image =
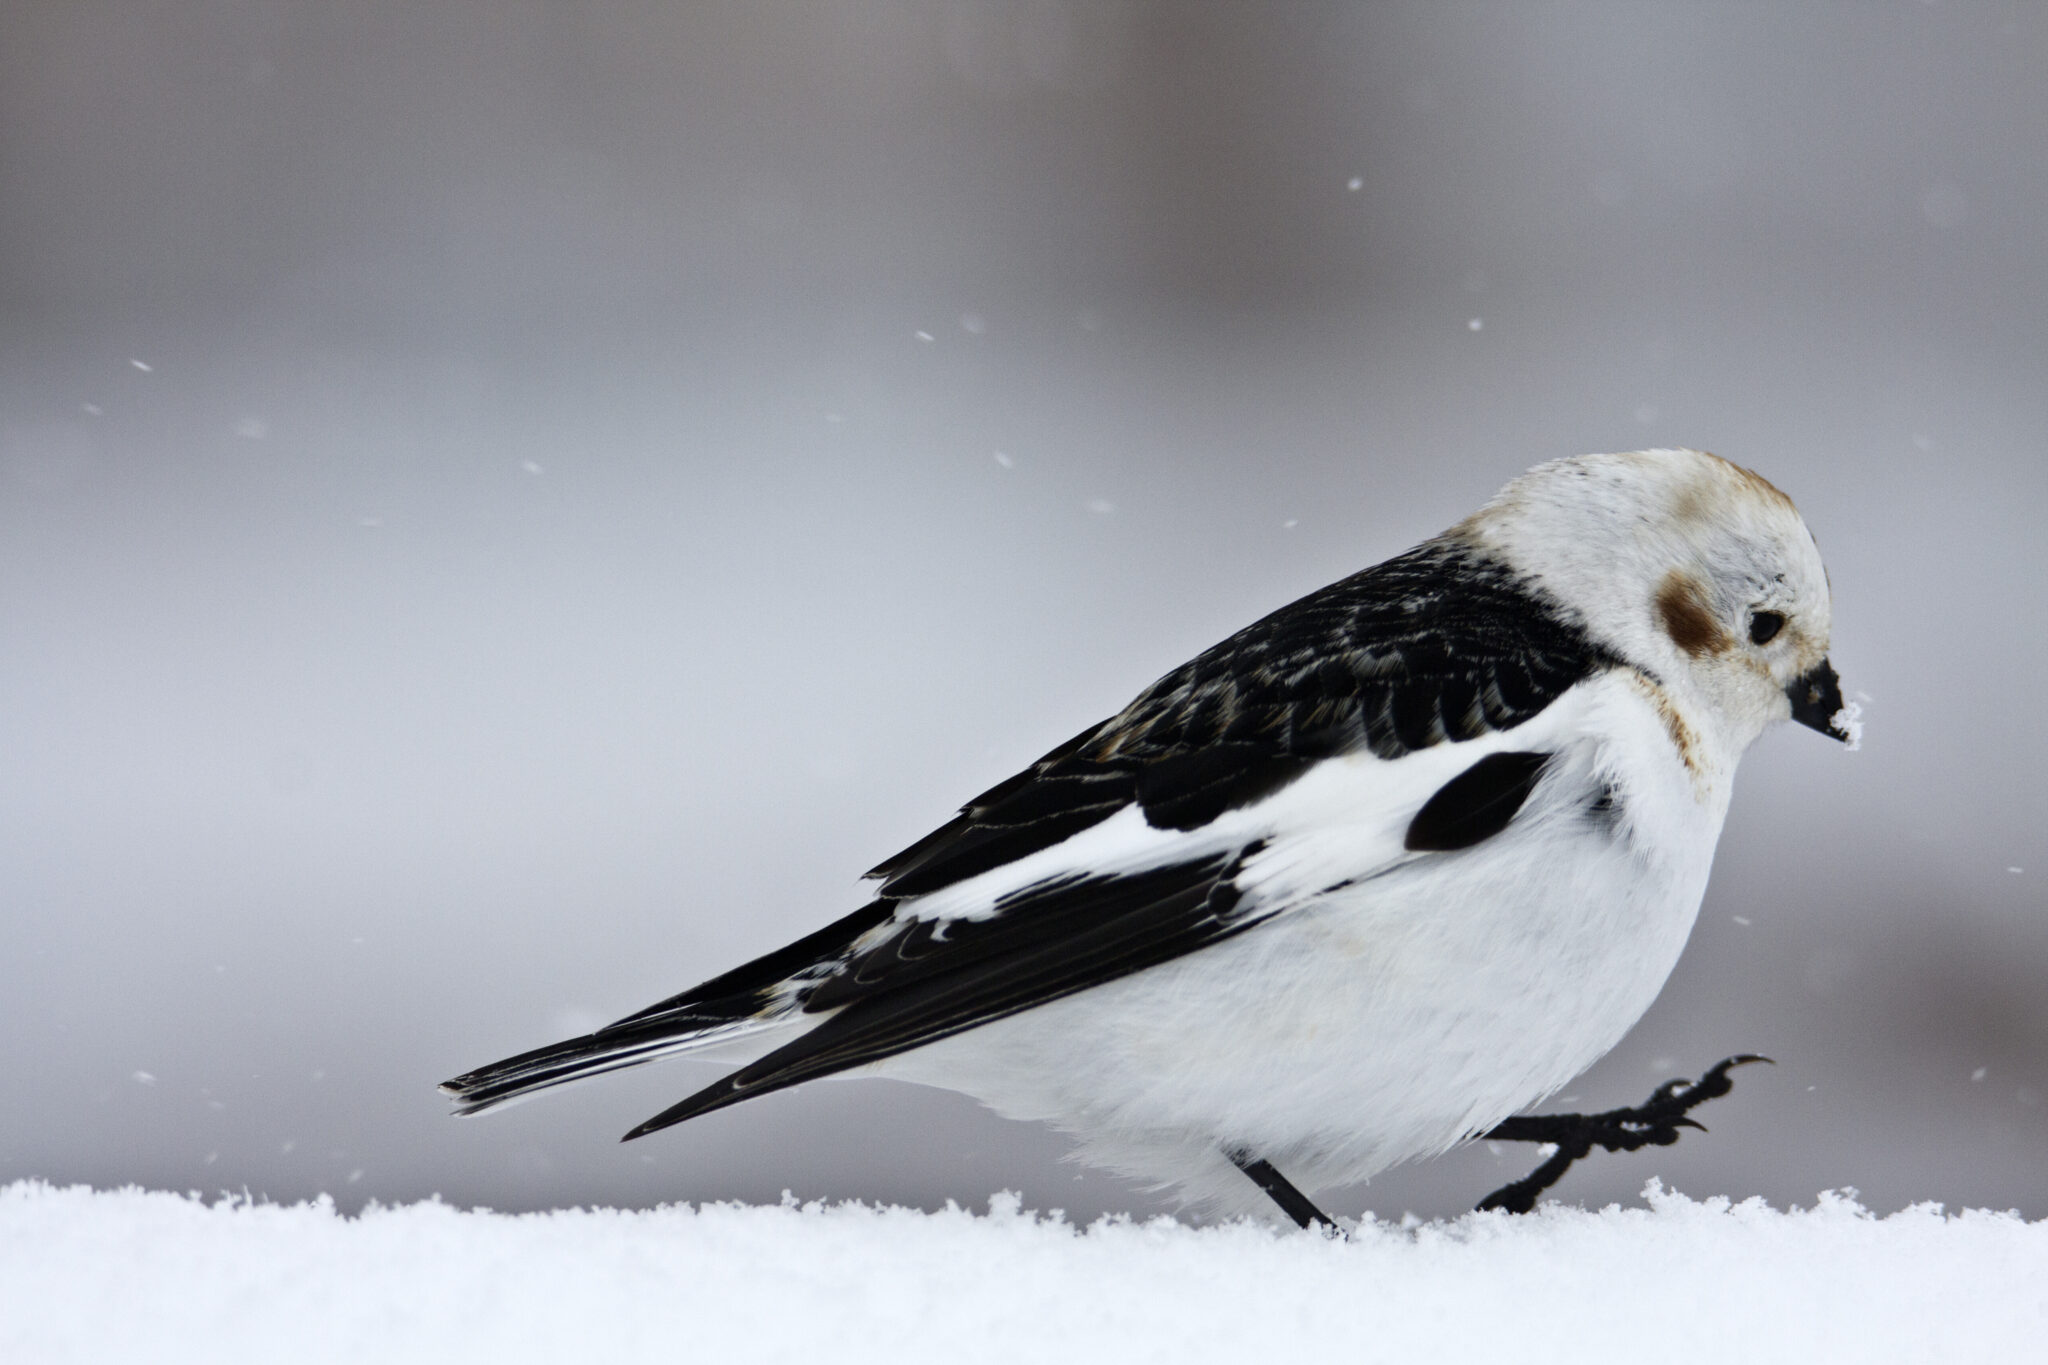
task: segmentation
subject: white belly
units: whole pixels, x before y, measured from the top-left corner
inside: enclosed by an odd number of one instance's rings
[[[1560,782],[1502,833],[1469,851],[1424,856],[1185,957],[882,1062],[873,1073],[961,1090],[1014,1118],[1049,1121],[1080,1139],[1080,1157],[1223,1207],[1257,1208],[1263,1197],[1220,1157],[1219,1142],[1240,1144],[1307,1189],[1361,1180],[1402,1160],[1438,1152],[1557,1090],[1612,1047],[1652,1002],[1682,950],[1701,900],[1724,801],[1684,800],[1655,814],[1657,855],[1644,856],[1644,831],[1589,817],[1583,786]]]

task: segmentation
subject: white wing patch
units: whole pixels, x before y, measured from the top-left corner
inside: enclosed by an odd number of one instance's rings
[[[1510,751],[1554,752],[1587,746],[1586,711],[1604,676],[1572,688],[1524,725],[1461,742],[1439,744],[1387,760],[1365,749],[1322,760],[1280,791],[1187,832],[1153,828],[1136,805],[1036,853],[901,904],[895,921],[941,919],[987,920],[1002,914],[1001,901],[1017,892],[1064,876],[1110,876],[1137,873],[1260,845],[1236,876],[1244,916],[1263,919],[1305,905],[1335,886],[1354,886],[1411,863],[1455,854],[1408,852],[1404,837],[1418,810],[1446,783],[1489,754]]]

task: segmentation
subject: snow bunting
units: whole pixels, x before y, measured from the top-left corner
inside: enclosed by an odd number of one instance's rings
[[[1842,740],[1853,725],[1828,658],[1831,594],[1817,546],[1790,499],[1760,476],[1702,451],[1664,450],[1562,459],[1534,468],[1444,535],[1287,605],[1183,665],[866,875],[879,882],[868,904],[809,936],[590,1034],[487,1066],[444,1084],[465,1114],[568,1081],[691,1051],[737,1068],[626,1134],[628,1139],[809,1079],[851,1071],[959,1089],[1012,1118],[1048,1121],[1077,1138],[1080,1157],[1226,1211],[1273,1199],[1300,1222],[1322,1217],[1298,1190],[1348,1184],[1481,1133],[1562,1086],[1611,1048],[1647,1009],[1676,962],[1699,908],[1739,757],[1771,723],[1790,718]]]

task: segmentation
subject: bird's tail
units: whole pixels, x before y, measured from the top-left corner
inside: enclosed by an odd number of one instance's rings
[[[470,1115],[554,1086],[684,1053],[714,1051],[722,1058],[749,1062],[790,1026],[803,1021],[792,985],[814,975],[821,963],[837,962],[859,938],[891,919],[895,902],[878,897],[866,906],[808,936],[589,1034],[499,1061],[443,1083],[439,1088],[457,1101],[456,1114]]]
[[[758,1017],[737,1019],[669,1015],[650,1019],[635,1016],[591,1033],[502,1060],[441,1083],[439,1089],[456,1100],[456,1115],[472,1115],[555,1086],[681,1054],[712,1049],[773,1027],[776,1021]]]

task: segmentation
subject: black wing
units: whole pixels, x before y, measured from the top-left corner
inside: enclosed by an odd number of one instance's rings
[[[990,919],[906,920],[840,963],[803,996],[805,1013],[837,1012],[798,1038],[684,1100],[626,1134],[628,1141],[718,1108],[828,1074],[882,1059],[1172,959],[1253,926],[1262,916],[1241,912],[1235,873],[1261,846],[1255,843],[1243,850],[1126,875],[1058,877],[998,899]]]
[[[1363,747],[1385,758],[1513,727],[1529,719],[1590,673],[1621,661],[1587,637],[1574,616],[1534,584],[1463,542],[1444,537],[1310,594],[1242,630],[1152,685],[1119,714],[1051,751],[1026,770],[969,802],[954,820],[871,870],[885,898],[922,895],[1057,843],[1136,802],[1154,827],[1189,830],[1282,788],[1322,757]]]
[[[445,1086],[470,1112],[544,1086],[666,1055],[678,1043],[788,1007],[837,1012],[806,1034],[640,1127],[635,1136],[746,1097],[891,1055],[1192,951],[1258,922],[1240,906],[1234,875],[1251,848],[1124,876],[1072,874],[1001,898],[989,919],[939,922],[897,918],[899,903],[1051,846],[1135,803],[1155,828],[1191,830],[1283,787],[1323,757],[1364,747],[1386,758],[1519,725],[1592,672],[1620,661],[1588,639],[1572,615],[1534,585],[1468,545],[1448,536],[1320,590],[1256,622],[1155,683],[1120,712],[969,803],[953,821],[872,870],[883,883],[874,902],[816,933],[598,1031],[461,1076]],[[1452,850],[1483,839],[1509,821],[1540,775],[1542,755],[1510,755],[1477,765],[1427,804],[1408,833],[1412,850]]]

